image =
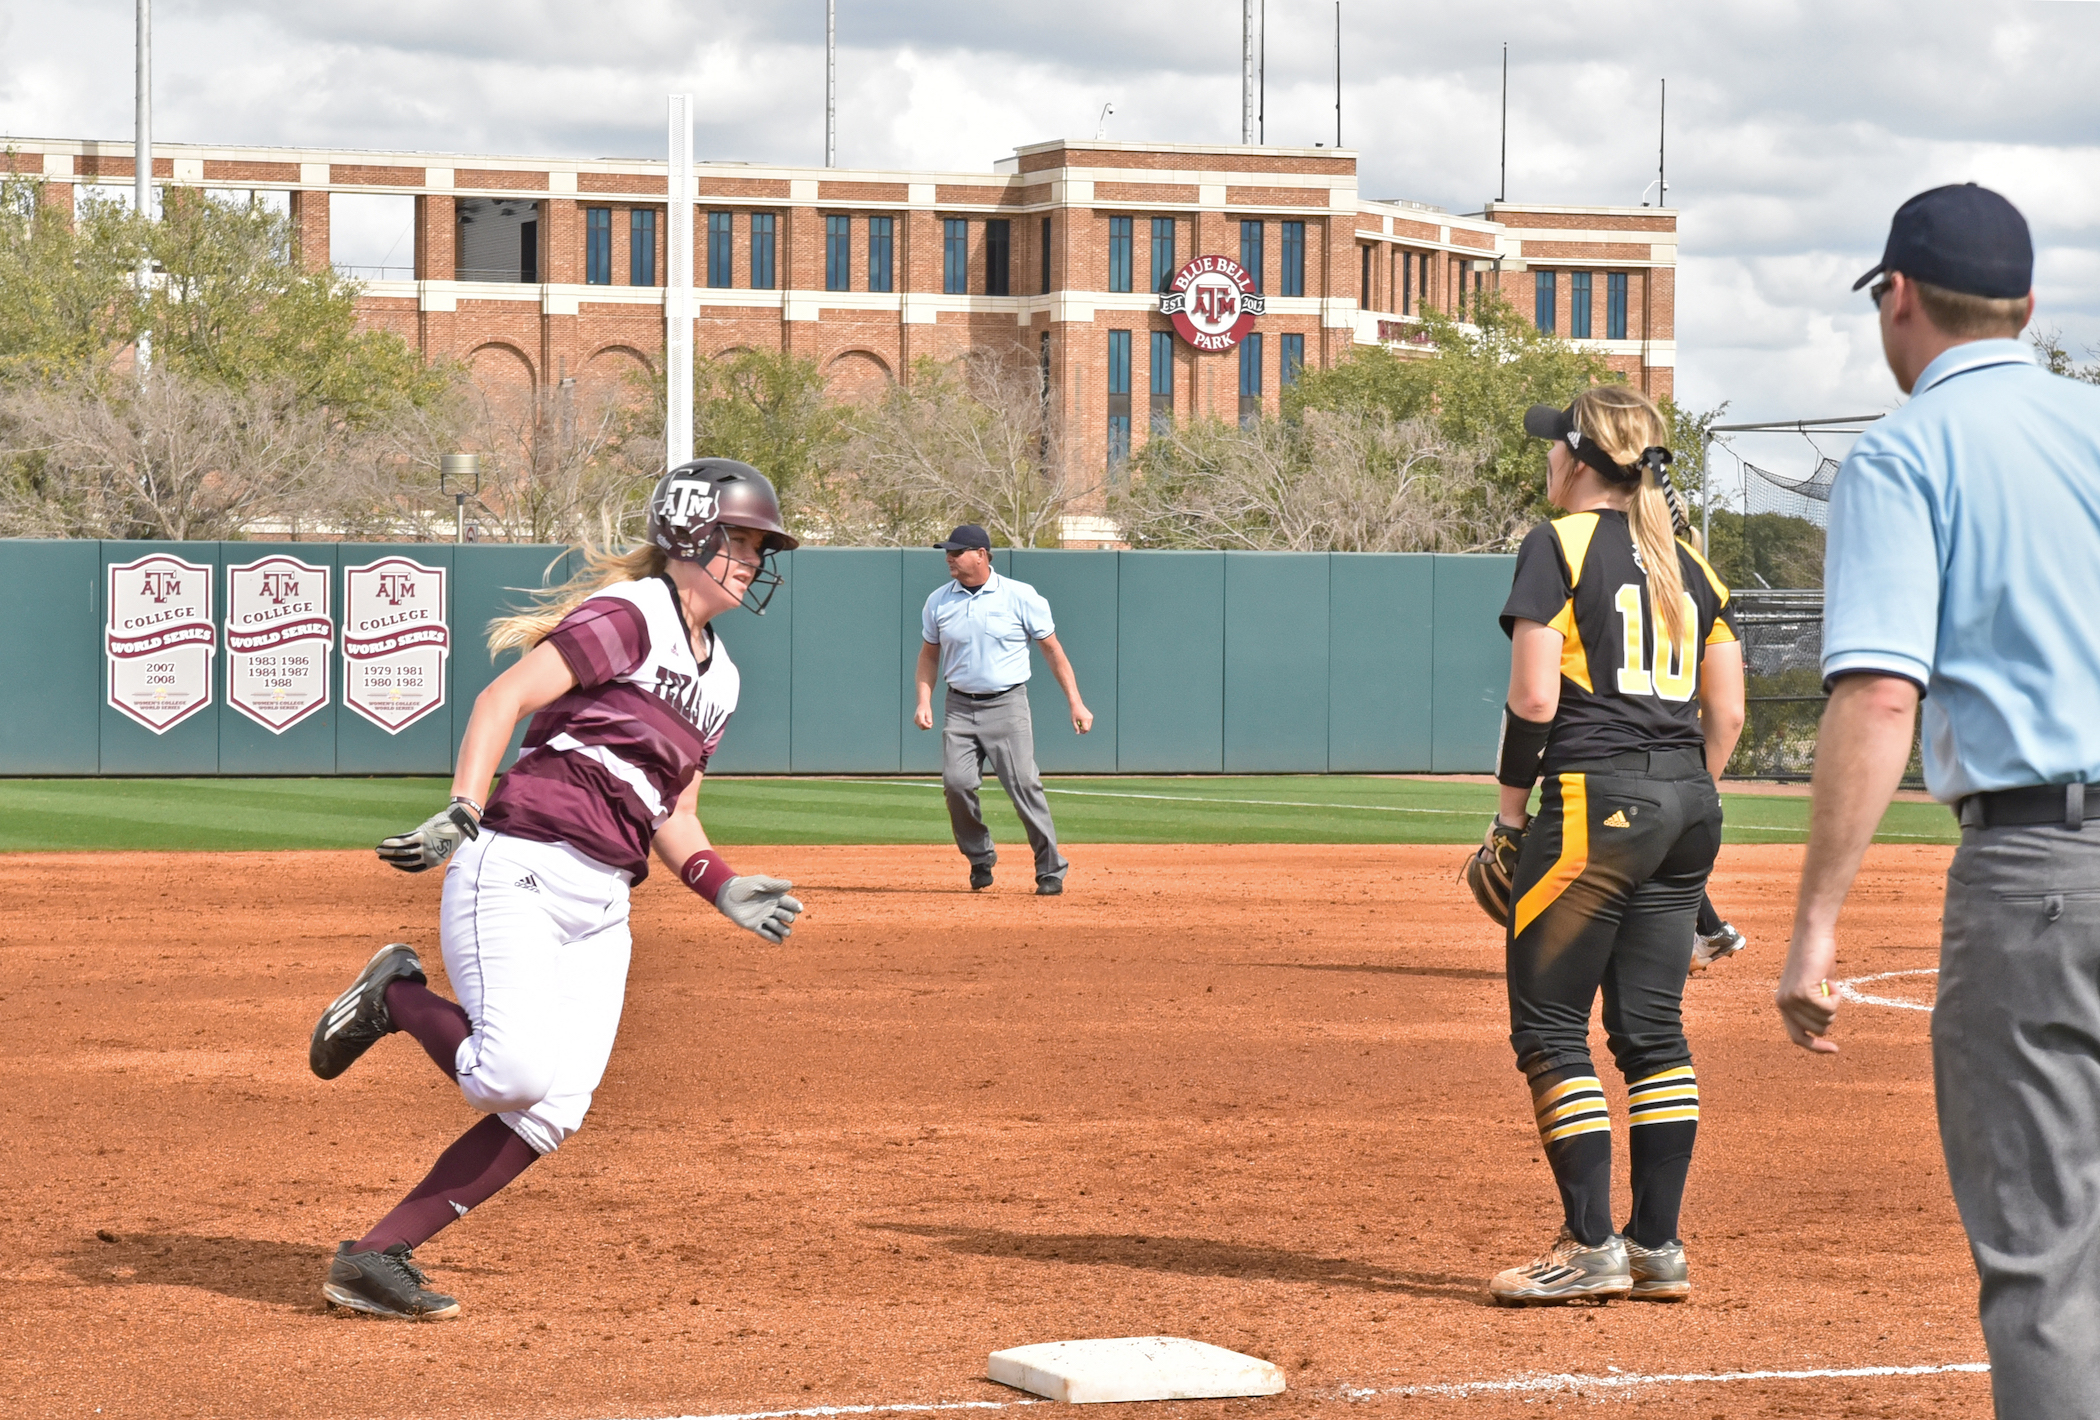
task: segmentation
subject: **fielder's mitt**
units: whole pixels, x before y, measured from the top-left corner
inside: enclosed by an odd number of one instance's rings
[[[1461,875],[1484,912],[1500,926],[1510,922],[1514,874],[1525,831],[1505,824],[1498,818],[1493,820],[1482,845],[1467,862]]]

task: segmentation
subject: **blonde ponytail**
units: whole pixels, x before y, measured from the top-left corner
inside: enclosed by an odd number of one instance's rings
[[[1577,429],[1622,468],[1639,471],[1629,510],[1629,523],[1647,575],[1650,601],[1675,645],[1687,638],[1684,576],[1677,548],[1673,510],[1660,480],[1666,476],[1659,467],[1644,462],[1646,450],[1665,446],[1669,430],[1658,409],[1647,396],[1628,385],[1616,383],[1592,387],[1576,398],[1573,408]]]
[[[530,650],[544,639],[565,616],[593,594],[623,582],[640,580],[661,574],[666,566],[666,553],[652,544],[643,544],[618,554],[586,545],[581,549],[585,569],[564,584],[535,593],[535,605],[524,611],[491,620],[488,627],[488,643],[492,658],[507,649]]]

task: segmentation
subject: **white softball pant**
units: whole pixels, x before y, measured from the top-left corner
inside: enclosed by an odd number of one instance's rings
[[[628,876],[562,844],[548,844],[486,831],[457,851],[445,875],[441,914],[442,951],[450,984],[473,1029],[454,1057],[459,1088],[474,1109],[497,1115],[540,1154],[550,1153],[580,1127],[605,1070],[617,1034],[631,952]]]

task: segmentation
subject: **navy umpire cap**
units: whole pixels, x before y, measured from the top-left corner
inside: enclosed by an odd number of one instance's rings
[[[1938,187],[1910,198],[1895,213],[1881,262],[1853,284],[1856,292],[1887,271],[1955,292],[1996,299],[2025,297],[2032,288],[2033,248],[2028,225],[2019,211],[2002,195],[1973,183]]]
[[[958,552],[971,549],[989,550],[991,545],[988,534],[983,527],[973,524],[964,524],[956,527],[946,540],[936,543],[934,547],[949,552]]]

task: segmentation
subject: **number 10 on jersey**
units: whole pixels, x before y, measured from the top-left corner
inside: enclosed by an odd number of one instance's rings
[[[1690,700],[1696,687],[1698,610],[1690,592],[1681,593],[1683,634],[1673,639],[1659,611],[1653,619],[1655,653],[1651,664],[1646,653],[1641,585],[1630,582],[1619,587],[1613,600],[1621,616],[1624,659],[1616,674],[1616,688],[1622,696],[1653,696],[1678,703]]]

